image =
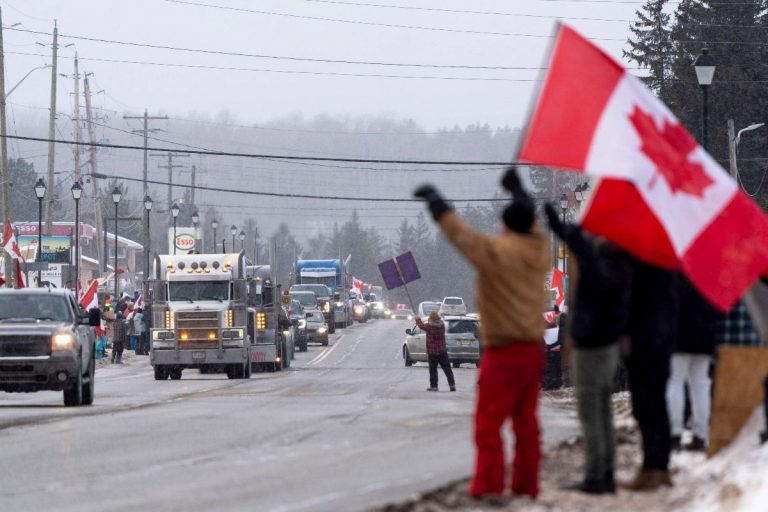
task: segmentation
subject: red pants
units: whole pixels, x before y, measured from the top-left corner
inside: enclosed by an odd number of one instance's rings
[[[537,408],[540,386],[545,364],[541,343],[517,342],[507,346],[487,349],[482,358],[478,386],[477,406],[475,417],[475,440],[477,451],[475,474],[470,487],[470,494],[476,497],[491,494],[503,494],[505,481],[504,450],[500,428],[509,417],[512,421],[512,426],[515,437],[515,449],[511,487],[512,493],[534,497],[538,495],[539,469],[541,454]]]

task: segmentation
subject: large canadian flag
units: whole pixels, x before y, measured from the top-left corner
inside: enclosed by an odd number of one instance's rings
[[[555,303],[558,307],[562,306],[565,300],[565,288],[564,284],[565,280],[565,273],[557,268],[553,268],[550,289],[556,291]]]
[[[80,300],[81,305],[85,311],[90,311],[90,309],[99,307],[98,300],[98,281],[95,279],[91,281],[91,282],[83,295]]]
[[[728,174],[691,136],[662,102],[612,58],[567,26],[560,25],[554,42],[549,69],[518,154],[519,161],[595,175],[602,178],[585,209],[582,225],[591,232],[605,236],[641,260],[667,268],[681,269],[712,303],[726,311],[761,274],[768,275],[768,218],[738,187]]]

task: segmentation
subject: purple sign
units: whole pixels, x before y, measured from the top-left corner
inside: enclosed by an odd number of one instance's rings
[[[378,265],[385,284],[388,290],[402,286],[407,283],[417,280],[421,277],[415,259],[410,251],[394,258],[384,261]]]

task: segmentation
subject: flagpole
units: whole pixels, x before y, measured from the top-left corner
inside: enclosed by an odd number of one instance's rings
[[[406,281],[397,261],[396,257],[393,257],[392,260],[402,282],[408,298],[411,308],[412,312],[416,313],[414,306],[414,304],[407,287]]]

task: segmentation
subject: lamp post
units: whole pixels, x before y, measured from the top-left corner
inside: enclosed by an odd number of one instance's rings
[[[79,283],[80,253],[79,244],[80,234],[79,211],[79,201],[82,195],[83,190],[79,181],[75,181],[71,188],[72,196],[75,202],[75,293],[79,296]]]
[[[241,241],[241,252],[244,248],[244,241],[246,237],[245,232],[242,230],[241,230],[238,236],[240,241]]]
[[[708,48],[703,48],[701,55],[698,56],[694,64],[697,80],[703,92],[703,122],[702,145],[705,150],[708,150],[708,88],[712,83],[716,67],[715,58],[709,54]]]
[[[176,252],[177,220],[180,210],[177,204],[174,203],[171,208],[171,212],[173,220],[173,253],[175,256]]]
[[[46,185],[42,178],[38,178],[38,179],[34,186],[35,193],[39,203],[38,222],[38,236],[37,255],[36,259],[39,263],[42,252],[42,202],[46,192]],[[38,278],[37,287],[41,287],[41,270],[38,270]]]
[[[212,225],[213,233],[213,253],[216,253],[217,242],[216,231],[218,226],[218,222],[214,219],[211,224]]]
[[[118,206],[122,196],[122,194],[118,187],[115,187],[112,192],[112,196],[115,207],[115,220],[114,243],[114,268],[113,266],[115,283],[114,287],[115,293],[115,304],[119,298],[119,285],[117,261],[118,257]]]
[[[199,214],[196,210],[192,215],[192,219],[194,231],[194,239],[195,241],[194,245],[194,249],[197,250],[198,236],[198,232]]]
[[[233,225],[230,227],[230,231],[232,238],[232,250],[234,253],[235,249],[235,237],[237,234],[237,229],[235,225]]]
[[[151,237],[150,234],[150,213],[153,205],[153,201],[150,196],[146,195],[144,199],[144,206],[146,213],[145,238],[147,242],[147,246],[145,248],[145,282],[149,280],[150,256]],[[145,294],[146,292],[149,290],[145,290]]]
[[[566,214],[569,203],[567,196],[563,193],[560,198],[560,205],[562,212],[562,221],[564,225],[566,221]],[[561,244],[562,256],[562,269],[564,273],[567,273],[565,247],[565,243],[564,240]]]

